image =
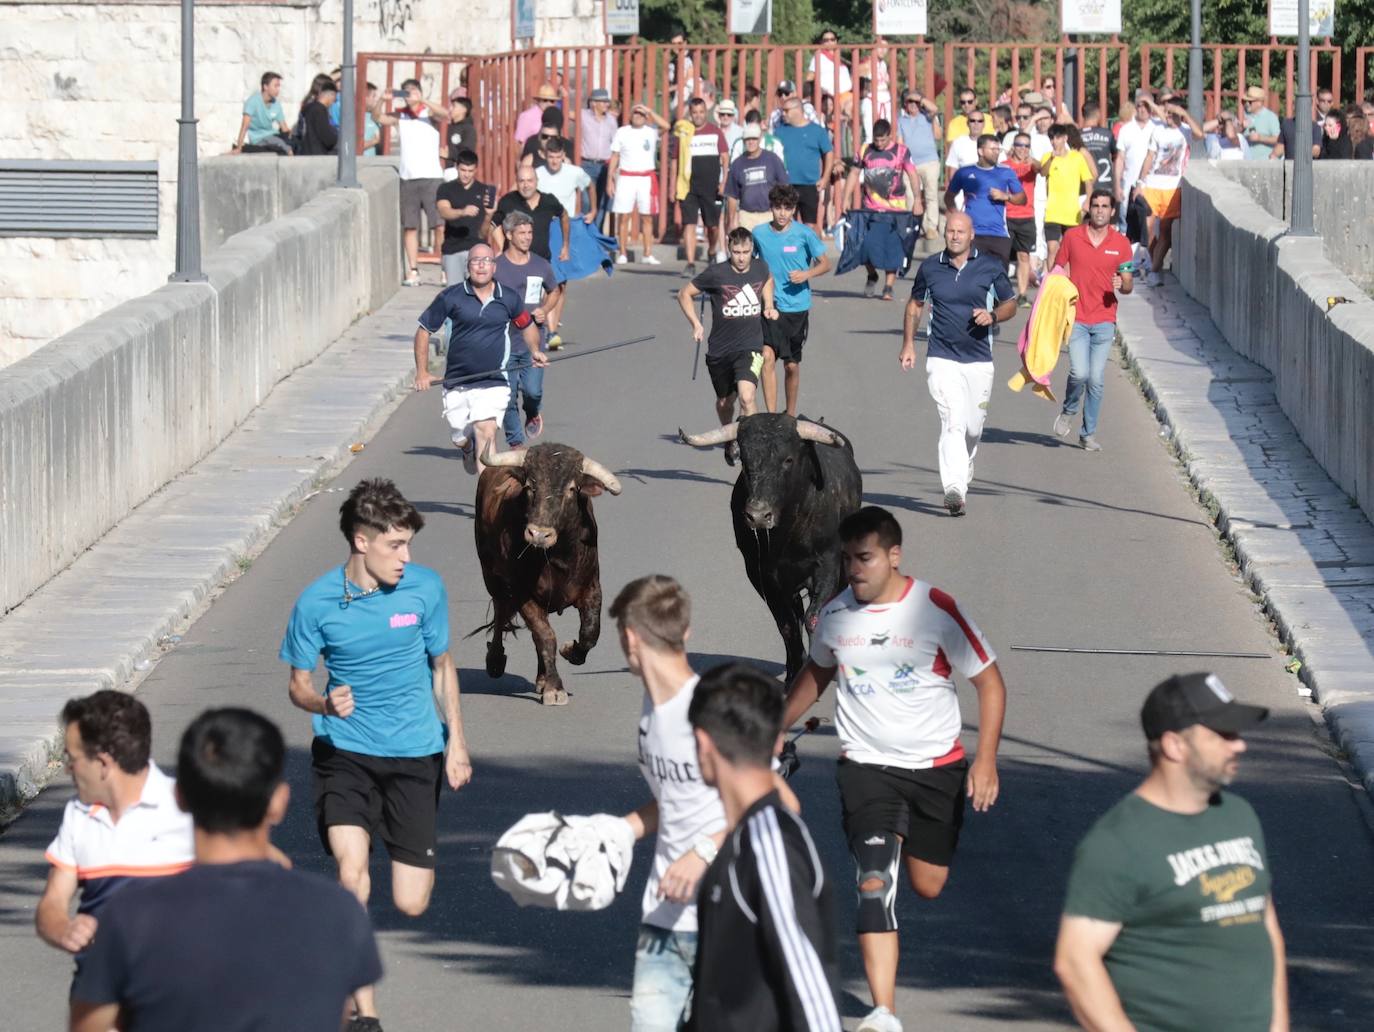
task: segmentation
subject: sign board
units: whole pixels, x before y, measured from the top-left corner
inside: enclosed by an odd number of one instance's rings
[[[605,20],[605,31],[608,36],[635,36],[639,34],[640,17],[639,0],[604,0]]]
[[[1298,37],[1298,7],[1297,0],[1269,0],[1269,32],[1271,36]],[[1314,39],[1334,36],[1334,0],[1309,0],[1310,35]]]
[[[729,24],[726,31],[733,35],[763,35],[771,33],[772,0],[729,0]]]
[[[513,16],[514,22],[513,35],[516,40],[533,40],[535,36],[536,8],[536,0],[514,0],[513,9]]]
[[[1095,34],[1119,34],[1122,30],[1121,0],[1061,0],[1061,29],[1062,33]]]
[[[927,34],[927,0],[874,0],[873,5],[874,14],[873,21],[875,35],[885,38],[895,36],[923,36]]]

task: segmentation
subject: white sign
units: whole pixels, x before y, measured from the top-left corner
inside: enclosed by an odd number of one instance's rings
[[[730,17],[727,32],[734,35],[759,35],[771,33],[772,0],[730,0]]]
[[[640,17],[639,0],[605,0],[605,31],[608,36],[637,36],[640,30]]]
[[[533,40],[535,36],[536,8],[536,0],[515,0],[513,13],[514,27],[513,35],[516,40],[526,39]]]
[[[1119,34],[1122,30],[1121,0],[1061,0],[1061,29],[1062,33],[1097,34]]]
[[[1273,36],[1298,37],[1298,7],[1297,0],[1269,0],[1269,34]],[[1314,39],[1334,36],[1334,0],[1309,0],[1310,35]]]
[[[885,38],[895,36],[923,36],[927,34],[927,0],[874,0],[874,34]]]

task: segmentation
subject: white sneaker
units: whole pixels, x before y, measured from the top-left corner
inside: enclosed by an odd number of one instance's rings
[[[855,1032],[902,1032],[902,1023],[891,1011],[884,1007],[875,1007],[856,1027]]]
[[[661,265],[661,261],[652,254],[646,254],[640,258],[640,264]]]
[[[1151,271],[1147,277],[1147,286],[1151,288],[1158,288],[1162,286],[1162,282],[1159,273]]]
[[[622,252],[617,255],[615,262],[618,265],[628,264],[628,256]]]
[[[725,251],[716,251],[714,259],[716,263],[723,263],[727,261],[727,255]]]

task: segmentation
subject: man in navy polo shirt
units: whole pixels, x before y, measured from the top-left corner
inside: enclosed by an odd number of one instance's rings
[[[514,346],[512,331],[522,333],[534,367],[543,368],[549,362],[539,346],[539,329],[525,306],[522,295],[494,280],[495,256],[489,245],[477,244],[469,252],[467,278],[443,290],[420,316],[414,343],[416,370],[414,389],[427,390],[434,380],[428,369],[429,339],[449,319],[452,326],[443,385],[443,412],[450,425],[454,444],[462,451],[465,470],[476,475],[483,467],[480,458],[494,441],[498,422],[503,419],[512,394],[508,369]]]
[[[902,370],[915,368],[915,336],[924,306],[931,306],[926,367],[929,391],[936,403],[941,422],[939,464],[945,504],[951,516],[963,516],[976,452],[986,416],[994,372],[988,328],[1015,315],[1017,295],[1008,279],[1004,260],[981,253],[973,246],[974,226],[969,214],[953,212],[947,216],[945,250],[921,262],[904,315],[903,342],[899,357]]]
[[[963,192],[963,209],[972,219],[974,230],[973,246],[979,251],[1000,258],[1005,266],[1012,261],[1011,241],[1006,220],[1006,204],[1026,204],[1025,190],[1016,174],[1010,167],[1000,164],[1000,143],[995,135],[981,135],[977,141],[978,160],[976,164],[960,168],[950,177],[945,196],[946,211],[956,210],[955,196]]]

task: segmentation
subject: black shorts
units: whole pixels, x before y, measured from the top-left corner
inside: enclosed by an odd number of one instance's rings
[[[1056,242],[1062,240],[1064,232],[1073,227],[1068,225],[1047,221],[1044,224],[1044,235],[1047,242]]]
[[[764,334],[764,344],[772,350],[776,358],[788,363],[801,363],[802,353],[809,331],[809,310],[795,312],[780,311],[778,320],[765,318],[763,322]]]
[[[975,235],[973,245],[978,251],[996,256],[1005,264],[1010,263],[1012,256],[1011,238],[1007,237],[980,235]]]
[[[720,214],[719,197],[714,184],[705,188],[698,188],[694,183],[686,196],[679,201],[682,221],[684,227],[695,224],[699,216],[706,227],[713,228],[719,224]]]
[[[708,355],[705,360],[708,373],[717,398],[721,400],[737,393],[739,382],[758,383],[758,376],[763,361],[761,351],[744,351],[717,357]]]
[[[949,866],[955,852],[963,820],[968,762],[964,760],[942,766],[918,770],[862,764],[841,758],[837,767],[837,781],[840,790],[844,830],[850,845],[876,834],[893,833],[903,837],[903,853],[916,859],[938,866]]]
[[[334,826],[357,826],[366,829],[371,836],[381,838],[391,859],[411,866],[431,869],[436,866],[436,818],[444,770],[443,753],[419,757],[378,757],[342,750],[317,737],[311,747],[315,807],[319,837],[329,853],[328,828]]]
[[[796,217],[798,221],[807,225],[812,225],[816,223],[819,215],[819,189],[817,184],[792,184],[799,198],[799,202]]]
[[[1007,223],[1012,249],[1016,253],[1033,254],[1036,248],[1037,240],[1037,232],[1034,218],[1020,218],[1014,219],[1008,218]]]

